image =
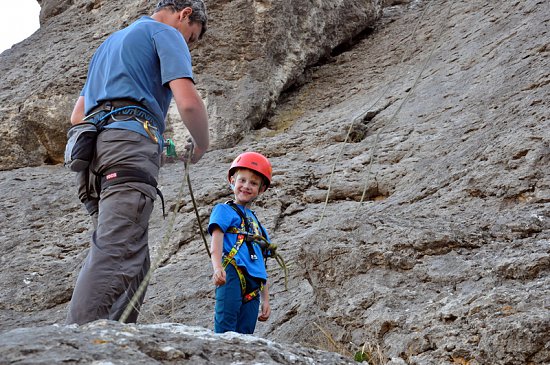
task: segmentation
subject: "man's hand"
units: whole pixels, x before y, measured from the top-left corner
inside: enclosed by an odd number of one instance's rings
[[[193,152],[191,160],[191,163],[195,164],[196,163],[201,159],[204,154],[205,154],[206,150],[202,150],[196,146],[192,149]]]
[[[194,144],[193,140],[190,138],[187,142],[186,146],[184,147],[184,151],[180,158],[183,162],[188,163],[190,160],[192,164],[193,164],[197,163],[207,150],[202,150]]]

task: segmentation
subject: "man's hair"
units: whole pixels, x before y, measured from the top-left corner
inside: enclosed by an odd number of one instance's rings
[[[154,13],[164,9],[169,9],[173,12],[178,12],[188,7],[192,9],[192,13],[188,19],[192,22],[198,22],[202,24],[202,29],[198,39],[200,39],[206,31],[208,18],[205,5],[202,0],[160,0],[155,8]]]

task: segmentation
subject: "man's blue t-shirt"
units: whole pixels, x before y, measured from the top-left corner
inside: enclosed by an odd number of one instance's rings
[[[224,232],[223,251],[224,256],[228,254],[235,244],[237,239],[237,234],[227,233],[228,228],[235,227],[241,230],[241,219],[237,212],[228,204],[217,204],[213,209],[211,214],[208,228],[208,232],[212,234],[214,228],[218,227]],[[252,243],[257,259],[252,260],[246,243],[243,243],[235,256],[237,266],[246,268],[247,272],[253,277],[267,280],[267,274],[264,262],[261,247],[256,243]],[[236,206],[244,213],[251,225],[255,234],[261,235],[260,223],[256,220],[254,214],[248,209],[242,206],[238,205]],[[265,237],[268,241],[270,237]]]
[[[170,81],[180,78],[186,78],[193,79],[191,56],[185,40],[179,31],[148,16],[144,16],[129,26],[112,34],[102,43],[93,56],[90,64],[86,83],[81,93],[85,98],[85,113],[87,114],[103,101],[119,99],[133,99],[145,106],[155,117],[157,121],[152,121],[161,135],[165,130],[165,120],[172,97],[172,93],[168,85]],[[136,122],[117,122],[109,124],[109,128],[129,129],[147,135],[141,125]]]

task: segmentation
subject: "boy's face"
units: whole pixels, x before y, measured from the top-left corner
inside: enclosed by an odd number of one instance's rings
[[[234,187],[233,190],[235,197],[235,203],[242,205],[246,205],[250,203],[264,190],[262,178],[257,174],[250,170],[246,169],[239,169],[231,178],[231,183]]]

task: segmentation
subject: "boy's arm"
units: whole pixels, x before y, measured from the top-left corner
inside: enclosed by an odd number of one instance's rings
[[[219,227],[215,227],[212,232],[211,251],[211,260],[214,272],[212,279],[214,285],[221,285],[225,284],[226,280],[226,275],[225,271],[222,266],[223,242],[224,235],[223,231]]]
[[[266,282],[262,291],[261,292],[261,303],[260,314],[258,318],[259,321],[267,321],[267,320],[270,316],[271,311],[269,301],[269,295],[268,286],[267,282]]]

